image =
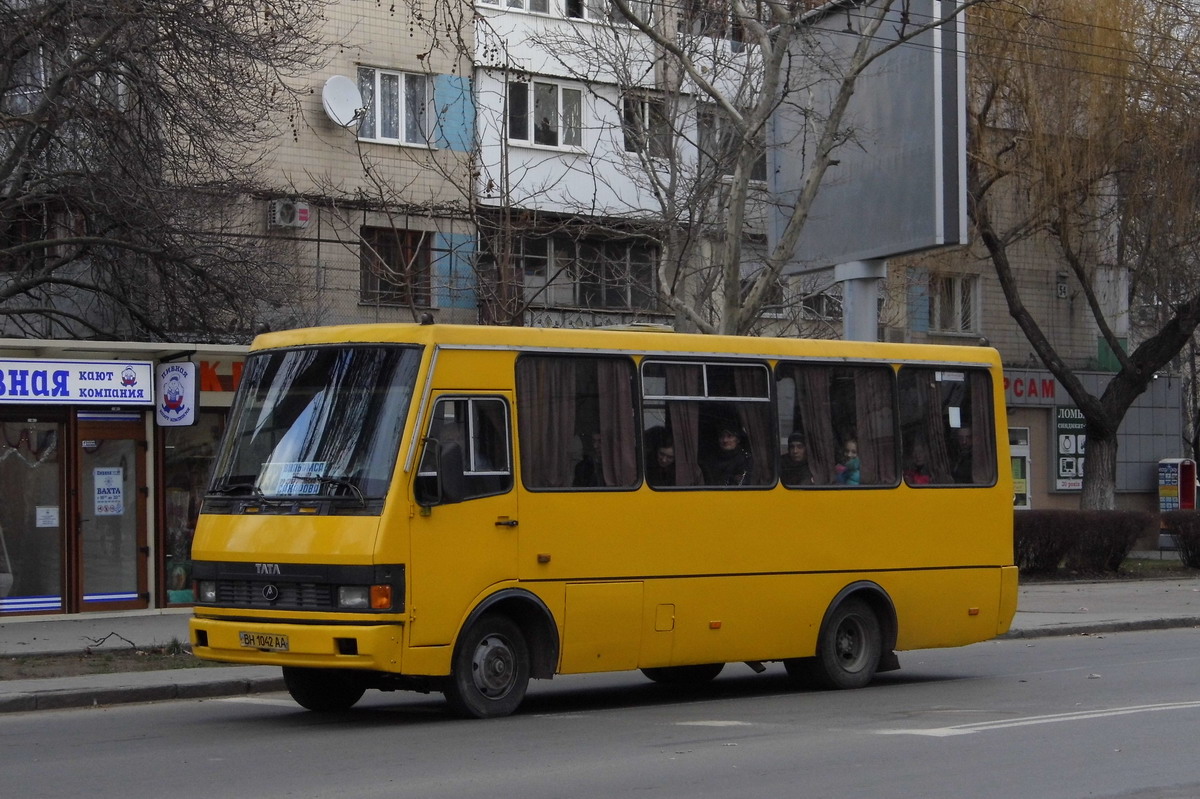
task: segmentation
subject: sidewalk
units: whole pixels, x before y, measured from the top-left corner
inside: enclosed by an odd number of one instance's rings
[[[1163,579],[1033,583],[1021,586],[1016,616],[1006,639],[1200,626],[1200,576],[1180,579]],[[284,690],[280,669],[266,666],[241,666],[218,668],[169,670],[59,678],[0,681],[0,713],[151,701],[241,695]],[[133,646],[146,648],[188,641],[187,623],[191,609],[166,610],[63,617],[28,617],[0,620],[0,657],[76,653],[90,647],[96,650]]]

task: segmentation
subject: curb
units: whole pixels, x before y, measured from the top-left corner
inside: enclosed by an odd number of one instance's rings
[[[175,680],[146,685],[79,685],[71,687],[49,687],[44,690],[18,690],[11,693],[0,693],[0,714],[8,713],[104,706],[174,700],[214,698],[274,692],[286,690],[282,676],[243,676],[221,679],[208,679],[196,682]]]
[[[1041,637],[1060,637],[1074,635],[1093,635],[1118,632],[1143,631],[1200,627],[1200,617],[1177,617],[1173,618],[1150,619],[1133,621],[1121,621],[1080,624],[1069,624],[1058,626],[1012,630],[999,636],[994,640],[1043,638]]]

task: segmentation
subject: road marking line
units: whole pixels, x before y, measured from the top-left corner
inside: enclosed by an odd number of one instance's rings
[[[269,705],[273,706],[297,708],[299,707],[295,702],[289,699],[275,699],[252,697],[224,697],[213,701],[229,703],[242,703],[260,705]]]
[[[1002,729],[1054,723],[1078,721],[1117,716],[1172,710],[1200,709],[1200,701],[1191,701],[1133,706],[1100,710],[1084,711],[981,722],[945,727],[922,729],[876,730],[876,734],[889,735],[913,735],[933,737],[946,737]]]
[[[691,726],[720,727],[753,726],[752,723],[739,721],[719,720],[709,720],[705,721],[676,722],[676,726]]]

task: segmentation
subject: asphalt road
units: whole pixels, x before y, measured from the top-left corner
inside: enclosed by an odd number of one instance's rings
[[[903,668],[861,691],[825,693],[791,690],[778,666],[761,675],[733,665],[702,695],[674,695],[632,673],[536,681],[520,714],[485,722],[450,719],[439,696],[369,693],[359,707],[346,714],[323,716],[300,711],[285,694],[7,715],[0,723],[0,788],[4,796],[116,798],[327,797],[530,797],[671,797],[899,797],[988,799],[992,797],[1184,799],[1200,796],[1200,640],[1193,629],[993,642],[965,648],[901,654]]]

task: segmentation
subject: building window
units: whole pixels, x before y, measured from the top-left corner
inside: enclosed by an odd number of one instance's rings
[[[705,104],[698,110],[699,144],[702,159],[718,176],[733,176],[742,148],[742,139],[735,126],[717,106]],[[758,155],[751,168],[750,179],[756,181],[767,181],[766,149],[764,141],[756,141],[754,145]]]
[[[360,277],[361,301],[366,303],[423,307],[429,307],[431,303],[431,260],[433,232],[365,227],[361,232]]]
[[[949,333],[973,333],[977,331],[977,313],[978,301],[977,297],[979,282],[976,275],[941,275],[931,277],[929,305],[929,328],[930,332]]]
[[[525,10],[536,13],[549,13],[549,0],[482,0],[482,2],[492,5],[501,5],[511,10]]]
[[[582,90],[544,81],[512,80],[508,84],[507,118],[509,139],[553,147],[582,147]]]
[[[395,72],[371,68],[359,68],[358,81],[366,111],[358,130],[359,139],[372,141],[428,145],[430,141],[430,127],[433,114],[430,112],[431,96],[429,77],[425,75]]]
[[[19,116],[31,113],[39,101],[46,83],[46,67],[44,54],[41,47],[36,45],[24,53],[16,56],[11,62],[11,75],[3,95],[0,110],[8,114]]]
[[[658,253],[656,248],[640,241],[591,238],[576,240],[563,236],[514,236],[506,242],[503,252],[484,239],[483,244],[487,266],[499,267],[501,259],[507,259],[513,272],[522,282],[524,299],[529,304],[541,307],[568,307],[611,310],[651,310],[657,307],[655,280]]]
[[[623,98],[622,121],[624,140],[624,149],[628,152],[644,152],[651,157],[666,158],[672,154],[672,132],[667,104],[664,99],[635,95],[629,95]]]

